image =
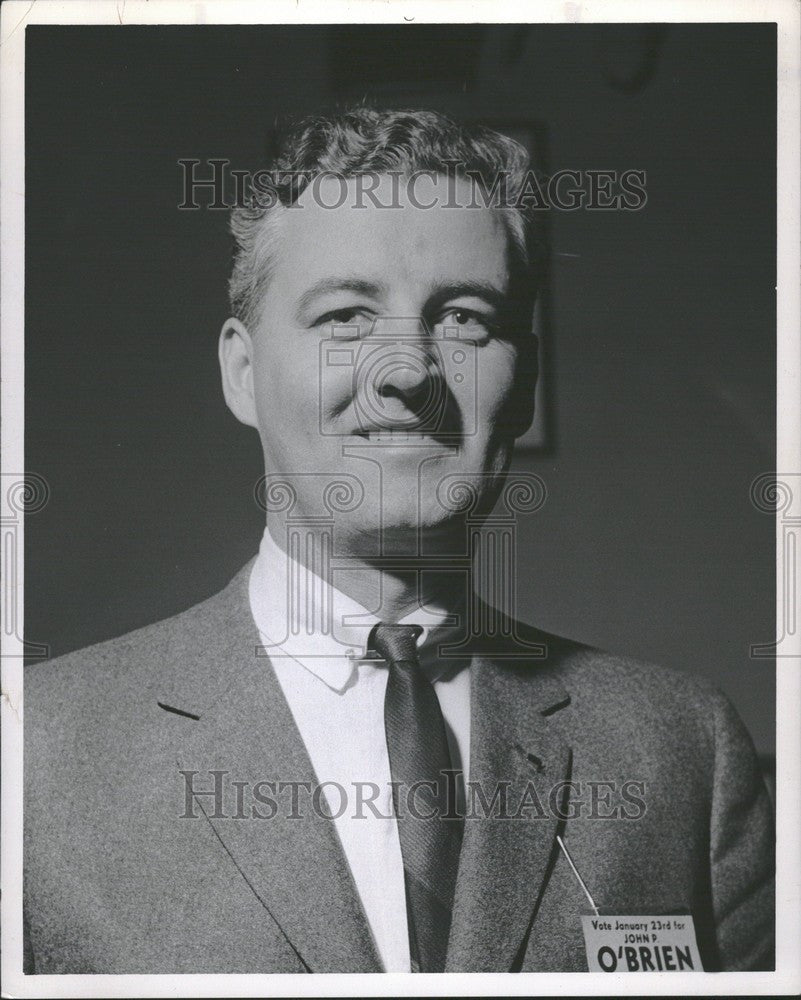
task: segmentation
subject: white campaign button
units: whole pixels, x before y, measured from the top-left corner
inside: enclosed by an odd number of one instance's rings
[[[589,971],[614,972],[648,972],[703,971],[696,940],[693,917],[688,915],[654,916],[623,916],[598,915],[581,916]]]

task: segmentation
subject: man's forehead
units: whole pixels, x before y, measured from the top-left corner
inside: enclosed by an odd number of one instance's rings
[[[321,177],[305,188],[296,205],[283,213],[275,278],[293,271],[295,286],[309,283],[334,266],[341,273],[368,272],[388,278],[430,278],[433,265],[439,278],[449,276],[491,281],[503,286],[507,283],[509,236],[499,211],[483,207],[468,207],[469,185],[443,176],[417,175],[412,189],[407,178],[384,175],[366,175],[360,178]],[[463,199],[454,207],[454,192]],[[453,184],[465,186],[455,192]]]

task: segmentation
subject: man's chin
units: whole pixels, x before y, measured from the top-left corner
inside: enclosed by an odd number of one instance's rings
[[[387,514],[382,522],[371,525],[360,524],[357,538],[350,539],[352,546],[366,556],[388,555],[392,554],[425,555],[438,553],[463,554],[464,542],[464,520],[440,511],[436,516],[418,518],[416,514],[402,516]]]

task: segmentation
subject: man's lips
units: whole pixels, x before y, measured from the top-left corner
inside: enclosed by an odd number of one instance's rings
[[[406,443],[410,444],[433,440],[443,443],[454,439],[456,435],[446,435],[436,428],[427,428],[423,426],[411,427],[400,425],[369,428],[360,428],[352,432],[354,435],[370,442],[379,443],[402,444]]]

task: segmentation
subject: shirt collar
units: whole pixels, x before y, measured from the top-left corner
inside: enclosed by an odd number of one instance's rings
[[[265,527],[258,555],[251,572],[249,591],[251,611],[268,655],[290,657],[334,690],[342,691],[355,682],[359,664],[366,662],[366,645],[371,630],[380,619],[333,585],[326,585],[323,579],[282,550]],[[459,601],[452,608],[436,605],[416,609],[399,620],[398,624],[416,624],[424,629],[417,642],[421,663],[432,678],[441,675],[450,664],[438,664],[433,654],[439,643],[457,626]]]

